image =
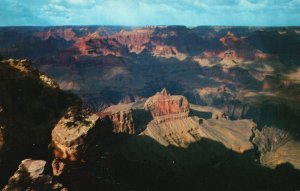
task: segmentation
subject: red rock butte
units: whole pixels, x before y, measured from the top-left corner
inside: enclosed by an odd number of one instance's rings
[[[183,96],[179,95],[170,95],[165,88],[160,92],[158,92],[153,96],[151,97],[145,102],[144,107],[145,109],[150,111],[152,116],[157,122],[161,122],[171,120],[183,118],[187,118],[189,114],[189,103],[187,99]]]

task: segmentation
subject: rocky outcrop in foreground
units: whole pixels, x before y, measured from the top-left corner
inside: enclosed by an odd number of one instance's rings
[[[80,166],[84,164],[84,155],[89,145],[97,135],[97,128],[99,128],[100,119],[97,115],[89,113],[88,111],[78,111],[70,109],[68,113],[60,120],[52,131],[52,145],[55,158],[52,164],[53,170],[53,174],[58,176],[62,174],[66,168],[72,168]]]
[[[81,105],[81,101],[78,97],[71,93],[60,90],[56,82],[44,74],[36,70],[31,67],[31,61],[27,60],[15,60],[12,59],[0,61],[0,166],[1,172],[0,187],[5,184],[20,161],[29,156],[33,158],[42,158],[48,156],[48,152],[47,146],[51,140],[51,131],[57,122],[63,115],[66,111],[68,107]]]
[[[64,92],[60,89],[55,81],[37,70],[32,69],[30,60],[15,60],[11,59],[0,62],[0,142],[0,155],[3,151],[4,154],[6,150],[26,150],[33,146],[43,143],[46,144],[50,137],[49,133],[63,113],[69,106],[80,105],[80,99],[74,95]]]
[[[45,171],[46,161],[40,160],[35,160],[27,159],[22,161],[18,168],[18,169],[11,178],[10,178],[8,183],[3,190],[4,191],[20,191],[24,190],[37,191],[43,190],[48,191],[52,190],[59,191],[66,191],[69,189],[66,189],[63,185],[59,183],[54,180],[53,179],[51,175],[45,173]]]

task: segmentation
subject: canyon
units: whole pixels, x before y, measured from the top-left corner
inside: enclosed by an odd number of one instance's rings
[[[297,27],[207,27],[163,26],[141,27],[103,26],[64,26],[60,27],[0,27],[0,132],[0,186],[7,190],[195,190],[203,189],[208,190],[300,190],[300,128],[300,87],[298,75],[300,56],[300,38]]]

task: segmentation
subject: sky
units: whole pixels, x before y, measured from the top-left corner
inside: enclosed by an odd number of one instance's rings
[[[137,26],[160,25],[184,25],[188,26],[211,25],[234,26],[300,26],[300,0],[0,0],[0,26],[26,26],[67,25],[124,25]]]

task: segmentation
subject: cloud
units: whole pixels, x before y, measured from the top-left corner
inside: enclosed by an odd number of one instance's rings
[[[77,25],[167,25],[186,25],[190,26],[203,25],[278,25],[300,25],[300,0],[180,0],[182,1],[174,0],[42,0],[1,0],[0,15],[0,25]]]
[[[88,0],[67,0],[68,3],[73,4],[83,4],[90,3],[94,3],[94,1]]]

